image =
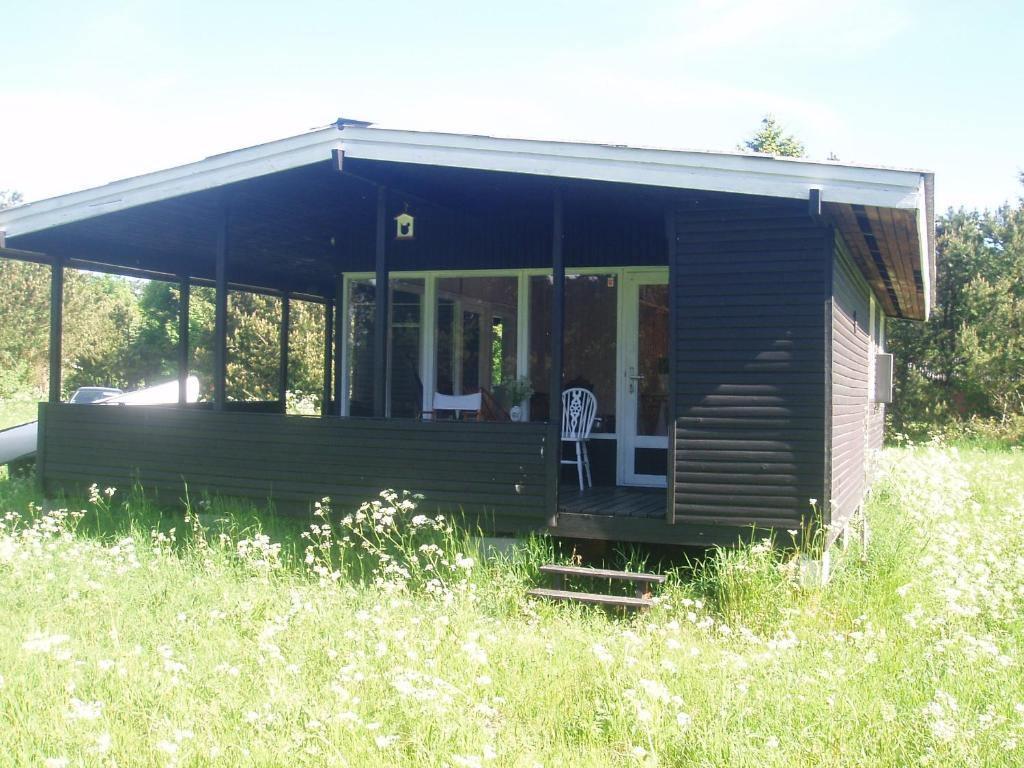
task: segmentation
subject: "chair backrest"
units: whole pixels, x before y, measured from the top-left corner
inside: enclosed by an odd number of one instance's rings
[[[596,398],[593,393],[586,389],[577,387],[565,390],[562,394],[562,439],[587,439],[590,435],[596,413]]]
[[[482,401],[481,392],[465,395],[450,395],[439,393],[434,394],[432,403],[433,411],[443,410],[446,411],[467,411],[480,412]]]

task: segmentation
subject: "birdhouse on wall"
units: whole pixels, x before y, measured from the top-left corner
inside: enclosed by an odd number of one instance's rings
[[[414,239],[414,232],[415,218],[405,210],[404,212],[394,217],[396,228],[395,240],[410,240]]]

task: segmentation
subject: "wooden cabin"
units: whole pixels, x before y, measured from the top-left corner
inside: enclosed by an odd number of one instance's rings
[[[52,265],[51,400],[40,406],[37,476],[47,492],[94,482],[123,486],[133,479],[174,499],[185,489],[262,499],[301,513],[323,495],[340,507],[360,502],[389,487],[420,492],[429,508],[460,509],[489,532],[546,531],[559,536],[686,545],[733,543],[752,529],[794,529],[818,514],[834,534],[865,497],[868,454],[881,445],[885,405],[891,392],[891,360],[884,353],[887,318],[927,319],[935,278],[931,173],[735,153],[676,151],[392,130],[341,120],[321,130],[0,212],[1,255]],[[216,340],[213,395],[209,403],[143,407],[75,407],[60,402],[61,295],[66,267],[180,282],[182,291],[180,377],[188,376],[188,298],[190,285],[216,288]],[[226,398],[228,295],[239,290],[281,296],[281,394],[275,403],[240,403]],[[290,300],[322,302],[325,321],[325,398],[320,417],[285,415]],[[594,393],[597,410],[586,446],[592,483],[579,487],[574,445],[561,443],[562,391],[574,386]],[[475,395],[483,402],[477,413],[437,413],[435,395]]]

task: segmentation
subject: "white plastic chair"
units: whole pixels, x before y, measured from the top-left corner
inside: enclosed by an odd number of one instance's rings
[[[465,395],[451,395],[434,393],[432,403],[432,410],[424,413],[424,418],[428,420],[433,417],[436,411],[454,411],[458,413],[463,411],[480,412],[482,404],[481,392]]]
[[[575,443],[576,459],[562,459],[561,464],[576,464],[578,473],[580,491],[584,490],[583,477],[583,468],[586,467],[587,483],[592,488],[592,480],[586,441],[589,439],[596,413],[596,399],[593,393],[586,389],[577,387],[565,390],[562,394],[562,441]]]

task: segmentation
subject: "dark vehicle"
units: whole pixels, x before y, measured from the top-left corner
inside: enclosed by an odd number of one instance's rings
[[[123,390],[117,388],[105,387],[79,387],[73,394],[69,402],[73,404],[90,404],[118,395],[123,394]]]

